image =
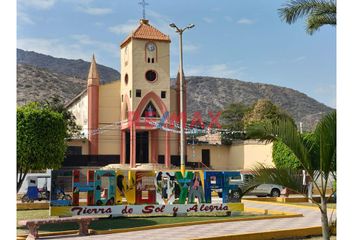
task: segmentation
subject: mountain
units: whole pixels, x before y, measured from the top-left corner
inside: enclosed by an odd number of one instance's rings
[[[56,96],[64,102],[66,102],[84,90],[87,84],[86,80],[74,77],[52,72],[48,70],[29,65],[21,64],[17,64],[17,104],[21,105],[33,101],[42,101],[51,97]]]
[[[212,111],[214,115],[225,107],[230,103],[239,102],[249,105],[262,98],[268,99],[286,111],[294,118],[296,122],[303,122],[303,126],[304,130],[311,130],[324,115],[333,109],[298,91],[288,88],[267,84],[239,81],[241,80],[210,77],[191,76],[186,78],[187,86],[187,107],[189,119],[193,117],[193,113],[199,111],[202,115],[204,120],[209,120],[208,112]],[[26,102],[43,100],[55,95],[58,95],[64,102],[68,102],[86,88],[86,81],[90,63],[82,60],[71,60],[49,56],[33,52],[25,51],[18,49],[17,80],[17,103],[21,105]],[[119,79],[120,75],[118,71],[98,64],[100,77],[105,77],[104,83],[110,82]],[[175,86],[176,79],[171,79],[171,86]]]
[[[215,116],[215,111],[219,111],[231,103],[241,102],[247,105],[251,105],[259,99],[268,99],[281,108],[289,113],[293,117],[296,122],[303,122],[303,130],[311,130],[325,114],[333,110],[333,109],[298,91],[288,88],[267,84],[239,81],[241,80],[210,77],[186,77],[187,87],[187,110],[190,118],[195,111],[201,111],[204,120],[208,116],[208,112],[212,111]]]
[[[65,75],[79,78],[83,79],[87,79],[88,71],[91,63],[81,60],[72,60],[61,58],[56,58],[51,56],[38,53],[31,51],[25,51],[21,49],[17,49],[17,64],[23,64],[32,65],[37,67],[46,69],[53,72],[58,73],[65,74]],[[98,69],[100,73],[100,77],[103,84],[111,82],[115,80],[120,79],[120,74],[117,70],[98,64]]]

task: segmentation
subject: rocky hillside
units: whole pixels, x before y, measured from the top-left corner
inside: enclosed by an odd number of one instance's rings
[[[56,58],[51,56],[38,53],[31,51],[25,51],[17,48],[17,64],[25,64],[43,68],[56,73],[61,73],[66,75],[83,79],[87,79],[88,71],[91,63],[81,60],[75,60],[60,58]],[[121,78],[119,72],[111,68],[98,64],[98,69],[100,73],[101,83],[107,83]]]
[[[208,119],[208,111],[219,111],[229,104],[235,102],[242,102],[248,105],[261,98],[269,99],[274,103],[292,115],[296,122],[303,122],[304,130],[312,129],[324,114],[334,109],[332,109],[300,92],[292,89],[273,85],[240,81],[241,80],[210,77],[187,77],[187,94],[188,114],[191,118],[194,112],[199,111],[203,114],[203,119]],[[43,100],[55,95],[59,96],[65,102],[69,101],[78,94],[85,89],[87,76],[89,67],[89,63],[82,60],[69,60],[26,51],[18,49],[17,82],[17,104],[24,104],[25,102]],[[119,79],[119,72],[113,69],[99,65],[100,76],[105,78],[105,83]],[[171,86],[175,86],[175,79],[172,79]]]
[[[36,101],[41,101],[47,99],[51,97],[56,96],[64,102],[66,102],[71,99],[85,89],[86,85],[87,84],[85,80],[48,71],[48,70],[39,68],[34,66],[22,64],[17,64],[17,104],[21,105],[27,102]]]
[[[334,110],[300,92],[292,89],[273,85],[257,83],[246,82],[233,79],[218,78],[212,77],[187,77],[187,95],[188,111],[189,115],[196,111],[201,111],[204,117],[208,117],[208,111],[219,111],[221,110],[230,103],[241,102],[247,105],[253,104],[253,103],[262,98],[271,100],[275,104],[286,111],[294,118],[296,122],[303,122],[304,130],[312,129],[325,113]]]

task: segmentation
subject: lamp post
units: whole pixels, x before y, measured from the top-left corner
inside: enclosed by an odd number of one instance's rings
[[[190,24],[187,26],[183,28],[179,28],[173,23],[172,23],[168,26],[175,29],[175,30],[179,35],[180,58],[179,72],[180,90],[180,155],[181,153],[180,164],[181,172],[184,177],[185,173],[185,168],[184,147],[185,149],[184,142],[184,135],[183,108],[183,60],[182,39],[182,35],[185,30],[193,28],[195,26],[194,24]]]

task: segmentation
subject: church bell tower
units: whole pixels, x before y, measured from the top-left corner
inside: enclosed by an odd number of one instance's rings
[[[161,117],[170,111],[170,38],[151,25],[148,20],[142,19],[136,30],[123,41],[120,47],[121,55],[121,109],[122,131],[122,154],[121,163],[130,163],[130,167],[135,167],[137,163],[157,163],[158,153],[158,148],[161,148],[160,143],[161,134],[165,134],[165,153],[164,157],[166,166],[170,166],[169,134],[161,132],[148,122],[159,121]]]

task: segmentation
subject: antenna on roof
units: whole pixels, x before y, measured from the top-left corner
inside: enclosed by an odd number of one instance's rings
[[[145,12],[145,6],[150,5],[146,2],[144,1],[146,0],[140,0],[142,1],[137,4],[142,5],[143,15],[143,19],[147,19],[144,17],[146,17]]]

